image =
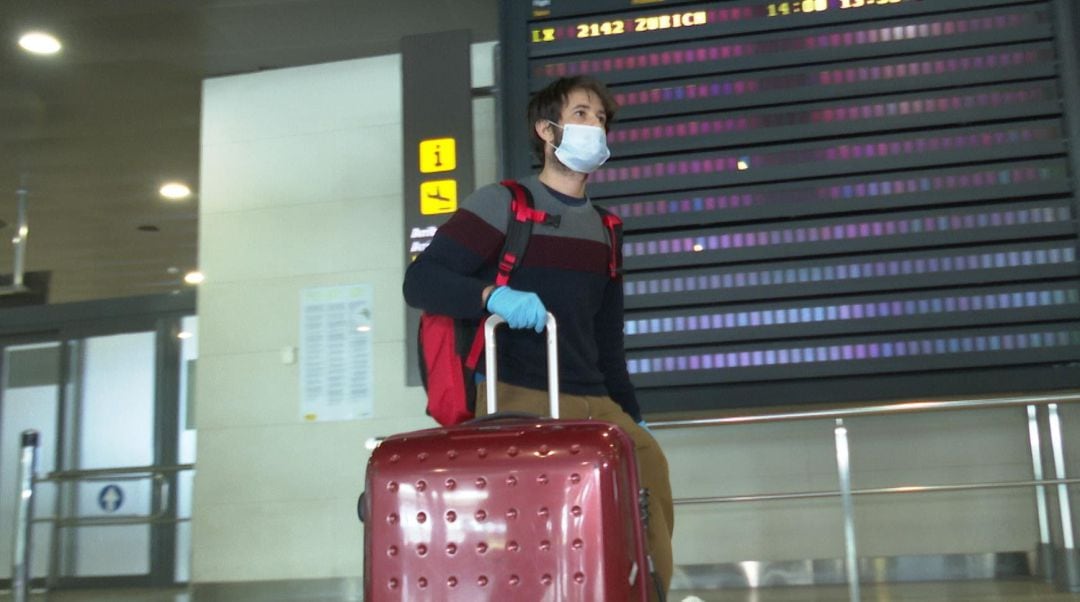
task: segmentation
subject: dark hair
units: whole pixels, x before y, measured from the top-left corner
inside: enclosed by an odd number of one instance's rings
[[[606,114],[605,131],[613,120],[618,105],[604,84],[588,76],[576,76],[557,79],[533,95],[528,106],[528,123],[532,150],[537,159],[543,164],[545,157],[544,149],[546,142],[535,132],[535,122],[543,120],[548,120],[558,123],[570,93],[575,90],[583,90],[595,94],[600,100]]]

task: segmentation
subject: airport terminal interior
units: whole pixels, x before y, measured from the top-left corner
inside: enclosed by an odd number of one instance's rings
[[[375,459],[393,443],[435,427],[417,360],[419,313],[402,298],[404,275],[476,189],[539,172],[526,106],[533,94],[562,78],[584,76],[602,83],[618,106],[606,132],[607,159],[586,178],[588,202],[622,224],[605,237],[605,290],[621,304],[623,360],[649,433],[666,455],[674,501],[672,602],[1063,602],[1080,600],[1080,188],[1080,3],[1071,0],[318,0],[2,0],[0,12],[0,602],[326,602],[528,600],[517,586],[551,602],[649,597],[638,555],[571,569],[594,544],[568,534],[588,519],[573,503],[564,515],[538,506],[544,537],[531,558],[558,567],[529,581],[505,570],[517,549],[484,479],[443,479],[459,450],[438,448],[427,475],[375,488]],[[421,509],[367,515],[400,489],[401,499],[480,505],[432,522]],[[615,486],[624,509],[639,500]],[[381,542],[383,523],[402,540]],[[513,484],[527,468],[510,464]]]

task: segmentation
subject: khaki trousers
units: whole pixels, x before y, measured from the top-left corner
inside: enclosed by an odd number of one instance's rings
[[[649,490],[649,518],[646,536],[647,544],[664,591],[668,590],[673,572],[672,540],[674,520],[674,514],[667,459],[651,434],[640,426],[609,397],[560,394],[560,419],[592,419],[614,423],[625,431],[634,442],[641,486]],[[547,391],[528,389],[499,382],[496,391],[499,411],[516,411],[548,416],[550,406]],[[484,383],[479,383],[476,407],[477,416],[486,415],[486,389]]]

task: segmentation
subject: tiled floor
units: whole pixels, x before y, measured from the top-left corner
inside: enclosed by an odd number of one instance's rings
[[[1080,594],[1057,593],[1052,586],[1034,581],[999,581],[987,582],[919,583],[884,586],[864,586],[861,594],[864,602],[1080,602]],[[672,592],[669,602],[842,602],[848,599],[847,587],[791,587],[750,590],[732,590],[705,592]],[[185,589],[158,590],[132,590],[53,591],[48,594],[35,593],[29,598],[33,602],[195,602]],[[10,592],[1,592],[0,601],[11,601]],[[257,600],[236,600],[236,602],[265,602]],[[316,600],[299,598],[296,602],[307,602]],[[275,597],[271,602],[285,602],[282,598]],[[332,602],[321,597],[318,602]],[[336,602],[357,602],[342,600]]]

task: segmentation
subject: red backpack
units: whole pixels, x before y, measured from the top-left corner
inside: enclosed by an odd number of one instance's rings
[[[476,371],[484,346],[482,320],[453,318],[449,316],[423,312],[420,317],[418,337],[419,365],[422,381],[427,394],[427,413],[443,426],[452,426],[471,419],[475,416],[476,389]],[[535,223],[544,223],[558,227],[560,217],[536,210],[529,190],[514,180],[505,180],[500,183],[511,191],[512,197],[505,240],[499,256],[498,270],[494,285],[499,286],[507,285],[511,274],[518,266],[525,251]],[[597,206],[603,222],[610,234],[611,248],[609,271],[613,280],[618,274],[621,239],[621,219]]]

